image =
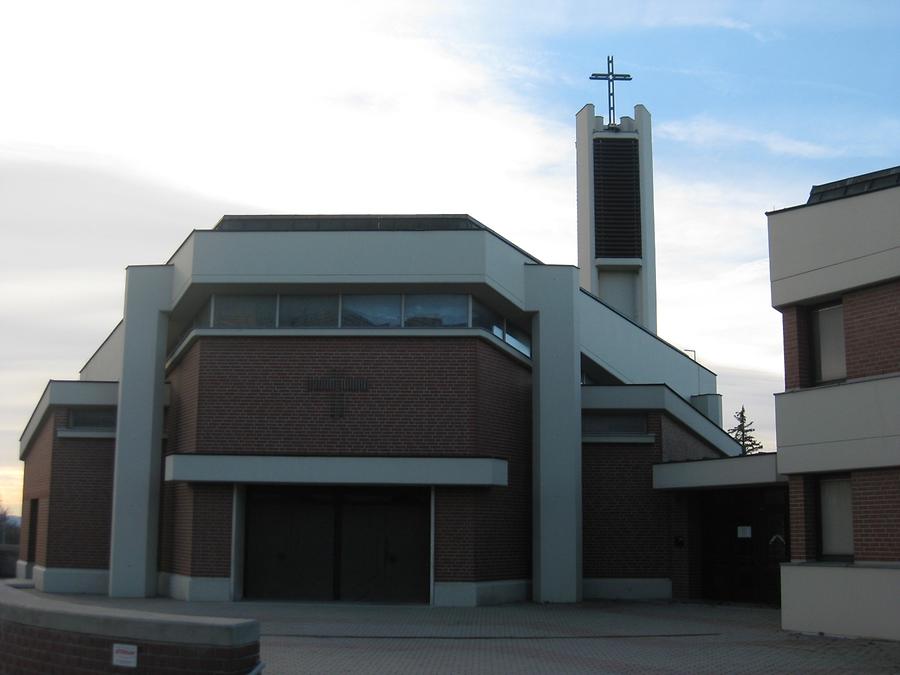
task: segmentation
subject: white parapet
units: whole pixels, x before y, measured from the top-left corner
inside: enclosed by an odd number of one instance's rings
[[[781,473],[823,472],[894,466],[900,465],[900,415],[897,410],[900,399],[900,376],[864,380],[783,393],[776,395],[776,421],[778,440],[778,468]]]
[[[786,564],[781,565],[782,628],[786,630],[851,637],[861,637],[900,640],[900,565],[874,565],[819,563]]]

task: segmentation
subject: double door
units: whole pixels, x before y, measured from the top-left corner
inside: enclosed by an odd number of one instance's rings
[[[428,602],[430,531],[428,488],[308,487],[266,486],[248,488],[246,497],[245,534],[244,597],[257,599],[334,600],[385,602]]]

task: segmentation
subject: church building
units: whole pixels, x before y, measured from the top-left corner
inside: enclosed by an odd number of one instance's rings
[[[599,118],[590,104],[577,115],[578,267],[543,263],[468,215],[225,216],[213,229],[193,230],[165,264],[127,267],[123,319],[85,364],[77,381],[50,381],[21,437],[20,456],[25,463],[22,543],[17,573],[44,591],[132,597],[167,596],[190,600],[284,599],[407,602],[468,606],[514,601],[575,602],[585,598],[664,598],[777,599],[779,565],[786,553],[786,487],[775,471],[774,456],[740,457],[740,447],[724,430],[715,374],[656,334],[656,286],[650,113],[641,105],[621,120]]]

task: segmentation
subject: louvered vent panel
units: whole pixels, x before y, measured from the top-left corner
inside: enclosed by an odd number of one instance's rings
[[[638,258],[642,256],[638,140],[629,138],[595,138],[593,142],[594,152],[595,257],[618,258]]]

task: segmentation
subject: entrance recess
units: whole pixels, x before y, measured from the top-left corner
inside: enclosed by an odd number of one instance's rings
[[[787,491],[785,486],[713,490],[701,494],[703,552],[702,553],[703,597],[715,600],[744,602],[756,602],[776,604],[780,601],[780,564],[789,558]]]
[[[248,598],[265,599],[336,600],[391,602],[428,602],[430,531],[428,488],[330,487],[260,486],[247,488],[246,512],[244,596]]]

